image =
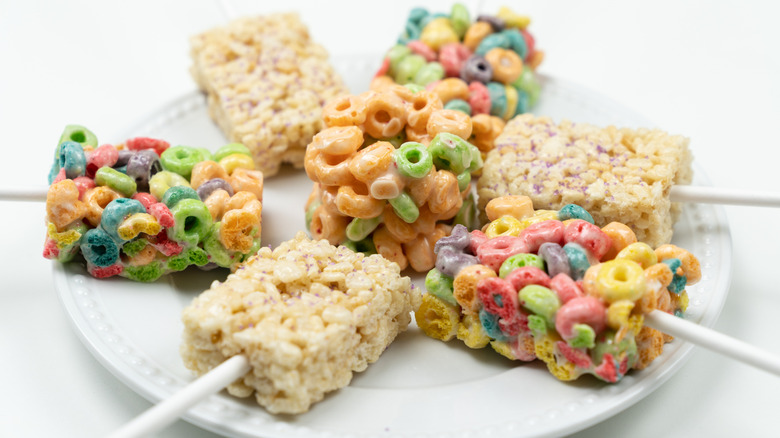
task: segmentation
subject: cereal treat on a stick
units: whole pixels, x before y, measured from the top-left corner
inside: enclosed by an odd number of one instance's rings
[[[402,270],[409,266],[418,272],[427,271],[434,263],[433,247],[437,239],[449,233],[452,223],[462,223],[472,228],[476,222],[476,207],[471,190],[471,175],[482,167],[482,161],[479,150],[467,141],[472,131],[472,119],[462,112],[444,109],[438,95],[415,86],[407,87],[394,84],[380,92],[369,91],[359,95],[342,96],[329,103],[322,113],[326,127],[314,137],[306,152],[305,167],[308,176],[314,181],[313,190],[306,205],[307,226],[314,238],[323,238],[334,244],[344,244],[361,251],[376,252],[399,264]]]
[[[556,210],[568,204],[577,204],[589,211],[598,226],[603,226],[614,221],[622,222],[634,230],[638,239],[654,247],[671,241],[673,224],[680,212],[681,205],[670,202],[670,190],[673,184],[688,184],[693,180],[692,155],[688,146],[689,140],[682,136],[669,134],[657,129],[602,128],[587,124],[564,121],[556,125],[549,117],[537,117],[528,114],[519,116],[508,123],[502,134],[496,141],[495,150],[488,154],[478,186],[479,204],[482,210],[492,198],[508,195],[525,195],[531,197],[534,208]]]
[[[208,31],[191,38],[192,76],[202,90],[207,93],[209,110],[211,116],[231,141],[243,143],[249,148],[258,168],[267,176],[275,175],[282,163],[289,163],[298,168],[302,167],[305,149],[314,134],[320,130],[322,106],[329,100],[348,91],[341,79],[330,64],[325,49],[311,40],[306,27],[295,12],[237,19],[225,26]]]
[[[401,276],[398,266],[377,255],[365,256],[342,246],[336,247],[323,240],[313,241],[300,231],[293,240],[281,243],[275,250],[264,247],[223,282],[216,282],[192,302],[183,312],[184,334],[180,351],[186,367],[202,375],[232,356],[244,353],[252,365],[252,371],[229,386],[228,391],[235,396],[248,397],[254,393],[258,403],[273,413],[303,413],[328,392],[347,386],[355,372],[364,371],[411,322],[411,313],[420,306],[420,292],[413,287],[409,278]]]
[[[436,246],[436,267],[429,272],[425,282],[427,293],[415,315],[418,326],[429,336],[446,342],[456,337],[472,348],[491,347],[506,358],[523,361],[543,360],[554,376],[562,380],[572,380],[589,373],[606,382],[617,382],[631,369],[643,369],[662,353],[664,344],[672,338],[643,324],[644,315],[656,309],[680,316],[685,312],[689,301],[685,286],[696,283],[702,277],[699,262],[691,253],[674,245],[662,245],[655,249],[637,240],[631,228],[615,221],[602,228],[595,226],[589,213],[577,205],[568,205],[559,210],[533,210],[530,199],[522,196],[494,198],[487,206],[488,215],[493,220],[482,230],[469,231],[456,225],[451,235],[440,239]]]
[[[186,146],[173,146],[163,140],[141,137],[133,138],[116,146],[108,144],[98,146],[96,135],[82,126],[69,125],[61,137],[50,174],[46,206],[47,230],[43,256],[66,263],[79,254],[84,258],[88,272],[98,278],[121,276],[137,281],[150,282],[169,272],[180,271],[192,265],[206,269],[217,267],[233,268],[260,248],[263,174],[255,169],[249,150],[241,144],[229,144],[212,153],[207,150]]]

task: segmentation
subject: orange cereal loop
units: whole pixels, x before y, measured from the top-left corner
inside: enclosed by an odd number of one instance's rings
[[[245,191],[241,191],[235,193],[228,201],[226,205],[226,212],[231,210],[242,209],[246,210],[260,218],[262,205],[255,195],[251,192]]]
[[[259,215],[248,209],[241,208],[228,211],[222,217],[219,235],[219,240],[226,249],[246,253],[250,250],[254,242],[254,237],[259,235],[261,225]],[[255,198],[254,202],[259,203]]]
[[[343,95],[333,99],[326,104],[322,111],[322,118],[325,125],[330,127],[337,126],[360,126],[365,120],[366,105],[362,97],[355,95]]]
[[[411,126],[407,125],[405,128],[405,133],[408,141],[412,141],[420,143],[427,146],[431,142],[432,138],[428,133],[427,128],[427,121],[426,126],[419,129],[416,129]]]
[[[644,325],[636,337],[637,355],[638,356],[633,368],[639,370],[643,369],[646,367],[663,352],[664,338],[663,334],[661,332]]]
[[[427,130],[427,124],[431,114],[435,111],[442,110],[443,106],[442,100],[433,92],[421,91],[412,96],[407,117],[408,126],[411,126],[413,130],[418,131]]]
[[[462,200],[456,177],[451,172],[440,170],[434,175],[433,189],[429,196],[427,205],[431,212],[435,214],[443,213],[452,209],[457,204],[462,204]]]
[[[435,183],[434,181],[436,173],[433,170],[421,178],[412,180],[407,183],[407,190],[412,199],[418,207],[421,207],[427,200],[433,188]]]
[[[324,129],[314,136],[309,147],[319,149],[324,153],[338,156],[354,154],[360,148],[363,143],[363,131],[357,126],[337,126]]]
[[[411,103],[414,99],[416,93],[409,88],[403,85],[397,84],[392,84],[385,89],[385,92],[389,92],[394,94],[400,98],[406,103]]]
[[[474,52],[484,38],[493,33],[492,25],[484,21],[478,21],[471,25],[468,29],[464,37],[463,44],[472,52]]]
[[[544,58],[544,52],[542,51],[534,51],[531,55],[530,59],[528,59],[528,65],[532,70],[536,70],[540,64],[541,64]]]
[[[79,192],[75,183],[70,179],[65,179],[61,181],[51,185],[47,193],[46,208],[48,222],[53,223],[57,229],[58,232],[63,230],[68,225],[76,221],[84,218],[88,211],[87,205],[83,202],[79,200]]]
[[[345,230],[351,219],[344,216],[332,214],[326,211],[323,206],[319,206],[313,213],[310,229],[312,236],[315,240],[326,239],[331,245],[337,245],[344,241],[345,237]]]
[[[688,251],[684,249],[671,244],[666,244],[654,249],[659,261],[677,257],[681,262],[681,268],[687,280],[686,284],[691,285],[697,283],[701,278],[701,268],[700,263],[696,257]]]
[[[457,202],[448,210],[438,214],[436,216],[437,221],[445,221],[450,219],[454,217],[460,210],[463,204],[463,198],[462,198]]]
[[[320,202],[321,192],[319,183],[312,183],[312,189],[308,197],[304,207],[305,211],[309,209],[311,205],[315,202]]]
[[[520,77],[523,70],[523,63],[521,58],[514,51],[497,47],[488,51],[485,55],[485,60],[491,65],[493,74],[493,80],[506,84],[510,84]]]
[[[433,86],[432,90],[440,99],[443,104],[457,98],[468,102],[470,92],[467,83],[459,78],[450,77],[441,80]]]
[[[470,116],[460,111],[445,109],[436,111],[431,114],[426,127],[429,135],[433,137],[442,132],[451,133],[460,137],[466,140],[470,138],[472,131],[472,122]]]
[[[246,191],[254,194],[258,200],[262,201],[263,193],[263,172],[256,170],[250,170],[242,168],[236,168],[228,179],[229,185],[233,188],[234,192]]]
[[[436,223],[438,219],[438,215],[431,212],[427,205],[425,205],[419,208],[419,214],[418,218],[412,225],[418,234],[428,235],[433,233],[435,229]]]
[[[144,248],[135,255],[127,259],[127,264],[131,266],[141,266],[146,265],[152,262],[156,257],[157,251],[153,245],[147,244]]]
[[[408,259],[404,254],[403,249],[400,243],[394,239],[385,226],[380,226],[373,234],[372,239],[378,254],[379,254],[390,261],[398,264],[401,270],[405,270],[408,265]]]
[[[493,149],[496,139],[503,131],[505,125],[505,121],[499,117],[488,115],[490,114],[476,114],[472,119],[473,130],[470,142],[476,146],[482,153],[487,152]]]
[[[366,100],[367,107],[366,118],[364,125],[365,132],[375,138],[386,138],[393,137],[399,133],[405,127],[406,121],[406,112],[404,101],[397,95],[391,92],[384,92],[375,94]]]
[[[415,238],[418,234],[414,227],[397,216],[393,208],[389,203],[385,207],[383,215],[383,222],[386,228],[393,238],[400,243],[405,243],[410,241]]]
[[[430,241],[428,236],[422,235],[418,235],[415,239],[402,245],[405,254],[411,267],[418,272],[423,272],[428,271],[435,266],[436,256],[433,251],[433,246]]]
[[[228,174],[222,166],[216,162],[211,160],[207,160],[195,164],[192,169],[190,185],[193,189],[197,189],[201,185],[207,181],[215,178],[219,178],[224,180],[228,180]]]
[[[328,213],[336,215],[342,215],[335,203],[336,196],[338,192],[339,186],[327,186],[325,187],[321,187],[321,204],[325,209]]]
[[[497,276],[496,272],[487,266],[479,264],[463,267],[455,277],[453,283],[453,295],[465,314],[477,315],[480,309],[480,304],[477,293],[477,286],[480,280]]]
[[[83,201],[86,207],[85,219],[94,227],[97,227],[101,221],[103,210],[111,201],[122,197],[122,195],[106,186],[97,186],[86,191],[83,196]]]
[[[227,204],[230,198],[229,193],[225,190],[219,189],[214,191],[203,201],[210,213],[214,221],[219,221],[226,210]]]
[[[602,259],[602,261],[608,261],[614,259],[620,251],[629,245],[638,242],[635,233],[625,224],[618,222],[611,222],[602,228],[602,231],[610,237],[612,242],[612,246],[607,252]]]
[[[375,77],[370,84],[369,89],[375,91],[384,91],[389,87],[395,84],[394,80],[389,76],[385,75]]]
[[[379,141],[362,149],[355,154],[350,161],[349,170],[356,179],[364,183],[369,183],[381,175],[387,172],[390,166],[394,163],[393,156],[395,149],[391,143],[384,141]]]
[[[326,186],[337,186],[347,183],[353,179],[349,171],[349,163],[351,155],[333,155],[327,154],[315,148],[308,147],[306,151],[304,161],[304,166],[309,178]]]
[[[534,214],[533,203],[530,197],[523,195],[508,195],[491,199],[486,206],[485,211],[489,221],[493,221],[503,216],[508,215],[518,220],[522,220],[527,217],[529,217]]]
[[[368,219],[377,217],[383,212],[386,202],[385,200],[378,200],[370,196],[367,189],[363,183],[352,184],[339,187],[335,200],[335,204],[339,211],[343,215],[355,218]]]

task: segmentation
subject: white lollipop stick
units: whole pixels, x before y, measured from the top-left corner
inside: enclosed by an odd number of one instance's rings
[[[127,438],[146,437],[164,428],[176,420],[191,407],[210,395],[219,391],[251,370],[248,359],[243,355],[238,355],[230,358],[173,395],[152,407],[110,435],[109,438]]]
[[[774,374],[780,376],[780,356],[771,353],[731,337],[659,310],[654,310],[645,316],[645,324],[650,327],[737,360]]]
[[[0,187],[0,200],[18,201],[46,202],[47,194],[48,187]]]
[[[671,187],[670,198],[672,202],[689,202],[719,204],[740,205],[775,207],[780,207],[780,193],[725,188],[721,188],[706,186],[700,186],[680,185]]]

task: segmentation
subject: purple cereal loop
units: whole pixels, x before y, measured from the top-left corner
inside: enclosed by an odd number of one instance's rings
[[[453,228],[449,236],[441,237],[435,244],[434,249],[434,253],[438,254],[443,247],[448,246],[460,251],[465,250],[469,245],[471,240],[471,236],[465,226],[461,224],[457,224]]]
[[[454,277],[464,268],[471,265],[478,264],[478,260],[475,256],[469,255],[450,246],[445,246],[440,249],[436,259],[435,266],[442,274],[455,278]]]
[[[548,242],[541,245],[538,250],[538,255],[545,261],[548,275],[554,277],[561,273],[571,277],[571,272],[570,267],[566,253],[558,243]]]
[[[460,72],[461,79],[468,83],[475,81],[486,84],[491,81],[493,74],[492,67],[482,55],[474,54],[464,62]]]
[[[499,17],[488,15],[480,15],[476,18],[478,22],[486,22],[492,26],[493,32],[501,32],[506,26],[505,21]]]
[[[234,191],[228,182],[223,179],[219,178],[214,178],[205,182],[198,187],[197,193],[201,200],[204,201],[216,190],[225,190],[231,198],[234,194]]]
[[[151,149],[138,150],[130,156],[127,162],[126,169],[126,174],[134,179],[137,185],[138,191],[147,191],[149,187],[148,183],[152,176],[162,170],[159,156]]]
[[[125,149],[120,149],[122,150],[118,150],[118,155],[116,163],[112,167],[117,168],[127,165],[130,158],[134,155],[134,151]]]

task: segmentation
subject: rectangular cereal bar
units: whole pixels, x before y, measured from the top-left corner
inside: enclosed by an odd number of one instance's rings
[[[557,125],[549,118],[525,114],[509,122],[484,164],[483,174],[478,183],[479,204],[482,210],[491,199],[506,195],[526,195],[532,198],[535,209],[547,209],[556,210],[567,204],[578,204],[590,212],[598,226],[603,226],[612,221],[622,222],[635,231],[638,239],[654,247],[669,242],[672,236],[672,226],[682,207],[670,201],[669,195],[672,184],[689,184],[692,179],[692,154],[688,147],[689,140],[682,136],[669,134],[657,129],[633,129],[610,126],[605,128],[565,120]]]

